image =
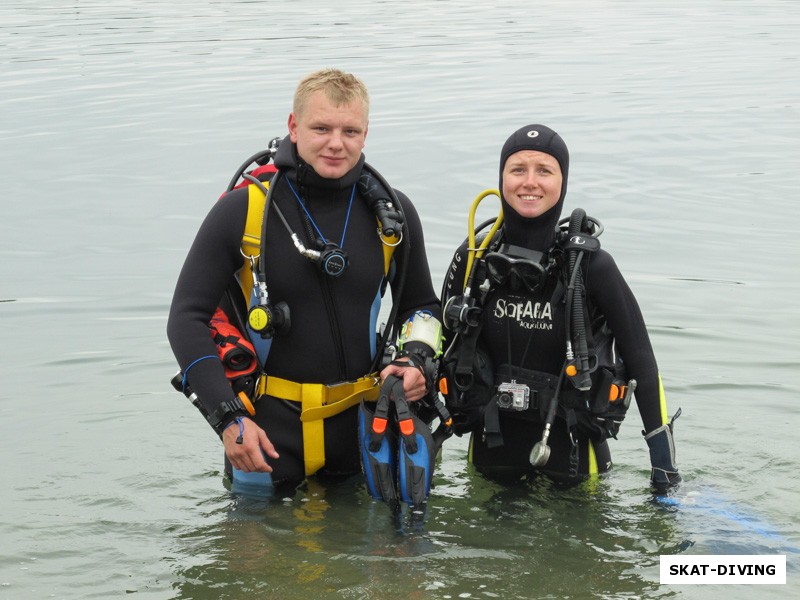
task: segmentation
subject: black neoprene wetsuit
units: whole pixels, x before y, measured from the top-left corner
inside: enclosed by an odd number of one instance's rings
[[[558,272],[552,272],[548,283],[536,292],[530,292],[525,287],[511,288],[508,283],[490,292],[484,302],[479,340],[497,371],[500,365],[511,365],[558,376],[564,365],[566,346],[564,293],[554,293]],[[666,423],[666,408],[657,365],[642,313],[633,294],[610,254],[601,249],[585,256],[583,268],[587,307],[592,318],[604,318],[613,335],[613,348],[624,364],[626,378],[637,380],[635,397],[646,433]],[[521,217],[501,195],[504,219],[501,237],[504,242],[538,252],[548,252],[556,242],[556,231],[567,190],[569,158],[566,146],[557,134],[547,127],[535,125],[523,128],[509,138],[501,154],[499,190],[503,189],[503,167],[509,156],[522,150],[532,150],[552,154],[559,162],[563,177],[560,196],[556,204],[538,217]],[[525,418],[512,411],[500,411],[499,416],[503,445],[490,448],[484,436],[477,432],[472,435],[470,457],[477,469],[488,475],[515,477],[534,470],[529,461],[530,449],[542,438],[543,418],[532,419],[529,411]],[[546,464],[537,470],[562,478],[570,473],[570,452],[573,448],[566,423],[562,418],[556,418],[549,440],[551,454]],[[593,442],[590,452],[588,436],[578,437],[578,474],[586,474],[594,470],[589,459],[593,452],[598,473],[607,471],[612,464],[607,442]],[[466,241],[456,252],[444,282],[441,302],[446,305],[449,298],[463,293],[467,246]],[[446,346],[454,335],[445,328]]]
[[[376,305],[384,278],[382,243],[378,235],[376,218],[356,190],[351,206],[351,195],[362,170],[364,158],[340,180],[324,179],[297,158],[295,146],[286,138],[280,146],[274,163],[283,171],[271,198],[307,248],[315,248],[316,232],[300,206],[301,201],[324,238],[342,245],[350,264],[342,275],[334,278],[321,272],[318,266],[299,254],[274,209],[268,212],[264,251],[266,281],[272,303],[286,301],[292,314],[289,332],[275,334],[265,368],[267,374],[296,382],[329,384],[354,380],[368,374],[375,353]],[[216,349],[209,334],[208,321],[229,285],[239,290],[234,278],[244,262],[240,251],[248,204],[247,187],[230,191],[213,206],[201,226],[179,276],[169,316],[168,338],[182,370],[202,356],[216,355]],[[399,302],[398,321],[402,322],[417,310],[427,310],[440,319],[440,307],[432,285],[419,216],[407,196],[397,192],[409,231],[394,253],[397,274],[406,268],[406,281],[400,298],[394,298],[397,276],[391,282],[393,301]],[[281,456],[270,461],[274,483],[303,481],[304,477],[303,445],[298,403],[264,396],[256,400],[254,421],[263,428]],[[360,470],[357,430],[357,406],[325,420],[325,471],[334,474],[351,474]],[[201,360],[192,366],[186,377],[209,413],[234,396],[219,360]],[[407,264],[403,248],[410,243]],[[286,180],[291,183],[301,200],[295,196]]]

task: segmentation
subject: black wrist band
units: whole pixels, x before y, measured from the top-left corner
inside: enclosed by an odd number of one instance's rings
[[[207,417],[207,421],[218,435],[222,436],[224,429],[238,417],[250,416],[240,398],[236,397],[227,401],[223,401],[217,409]]]

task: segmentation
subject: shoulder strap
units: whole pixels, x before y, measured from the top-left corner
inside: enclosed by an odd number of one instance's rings
[[[247,257],[253,256],[258,258],[260,250],[261,231],[266,197],[257,185],[251,183],[248,187],[248,207],[241,247],[242,254]],[[249,305],[253,286],[252,267],[250,260],[245,257],[239,279],[240,286],[247,305]],[[264,182],[264,187],[269,188],[269,182]]]
[[[402,238],[398,236],[388,236],[383,234],[380,224],[380,220],[378,220],[378,227],[382,244],[384,260],[384,274],[387,280],[390,276],[393,255],[397,247],[402,240]]]
[[[266,198],[262,190],[255,184],[248,185],[248,211],[242,243],[242,252],[248,255],[257,255],[260,250],[260,244],[261,232],[265,203]],[[269,181],[263,183],[265,188],[269,189]]]

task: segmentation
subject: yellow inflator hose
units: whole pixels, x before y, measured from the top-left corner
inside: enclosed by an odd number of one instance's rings
[[[474,200],[470,209],[468,223],[468,253],[466,270],[464,282],[464,287],[466,289],[474,261],[482,256],[496,232],[502,224],[503,219],[502,206],[498,215],[488,234],[481,243],[480,247],[476,248],[475,243],[475,216],[478,207],[483,199],[492,195],[496,196],[501,199],[499,190],[495,189],[487,189],[479,194]]]

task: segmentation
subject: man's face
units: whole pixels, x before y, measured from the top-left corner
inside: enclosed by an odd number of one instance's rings
[[[322,90],[310,95],[301,114],[290,113],[288,124],[291,141],[295,143],[300,157],[313,168],[322,177],[332,179],[340,178],[354,167],[359,161],[367,133],[368,123],[363,104],[358,100],[339,106],[333,105]]]

